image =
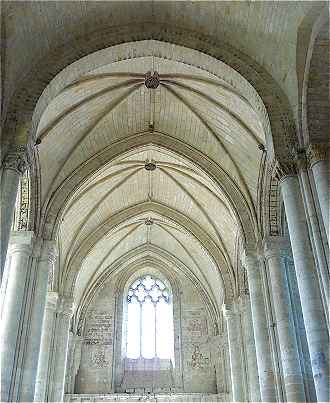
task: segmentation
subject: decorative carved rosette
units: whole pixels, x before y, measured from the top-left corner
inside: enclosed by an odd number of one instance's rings
[[[325,143],[313,143],[315,144],[310,144],[306,151],[308,164],[311,167],[316,163],[320,161],[324,161],[329,159],[329,144]]]
[[[145,86],[149,89],[155,89],[159,86],[160,82],[159,76],[158,72],[154,72],[148,71],[145,76]]]

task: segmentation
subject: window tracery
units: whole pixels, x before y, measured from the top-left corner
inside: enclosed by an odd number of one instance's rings
[[[162,281],[149,275],[136,279],[128,289],[126,298],[128,306],[127,329],[127,358],[131,358],[135,359],[141,357],[150,359],[156,357],[163,359],[173,359],[174,354],[173,349],[173,320],[171,294],[170,291]]]

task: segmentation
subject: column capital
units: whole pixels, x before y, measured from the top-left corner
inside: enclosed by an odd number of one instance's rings
[[[25,146],[12,146],[9,150],[3,161],[3,165],[4,169],[12,170],[19,174],[19,175],[24,173],[27,168],[28,164],[28,160]]]
[[[286,237],[276,236],[268,236],[264,238],[263,243],[263,248],[264,256],[267,260],[268,259],[272,257],[285,257],[289,255],[291,249],[290,242]]]
[[[73,299],[70,297],[60,296],[57,310],[58,313],[68,318],[71,318],[73,314],[73,307],[74,309]]]
[[[290,160],[282,162],[276,161],[274,163],[274,173],[276,178],[280,181],[284,179],[289,176],[294,176],[298,174],[298,169],[296,161],[293,159]]]
[[[48,261],[50,264],[54,264],[58,255],[57,244],[56,246],[56,241],[48,240],[40,240],[39,243],[39,260],[42,261]]]
[[[307,160],[310,167],[311,167],[315,164],[320,161],[328,160],[329,158],[329,143],[313,143],[308,146],[306,150]]]

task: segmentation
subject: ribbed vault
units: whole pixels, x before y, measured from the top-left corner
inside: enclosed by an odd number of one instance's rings
[[[131,254],[164,254],[190,271],[219,306],[233,297],[238,288],[236,245],[239,237],[246,243],[255,243],[257,190],[261,156],[259,146],[265,143],[265,133],[269,127],[263,104],[252,86],[227,65],[193,50],[156,41],[143,41],[132,44],[118,45],[82,59],[59,74],[45,91],[39,102],[34,119],[41,173],[41,199],[43,207],[43,236],[57,236],[60,248],[60,260],[55,286],[67,293],[72,293],[77,303],[82,300],[88,289],[115,264]],[[145,86],[145,76],[147,71],[156,71],[159,75],[159,84],[154,90]]]

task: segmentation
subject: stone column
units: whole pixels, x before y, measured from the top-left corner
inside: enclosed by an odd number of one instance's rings
[[[11,237],[9,251],[11,255],[11,259],[7,286],[3,312],[1,320],[1,340],[0,344],[1,358],[1,402],[7,402],[15,400],[12,396],[16,377],[17,367],[17,356],[19,352],[21,330],[23,326],[27,293],[30,276],[30,258],[32,253],[34,241],[34,236],[33,232],[14,232]]]
[[[320,218],[322,222],[322,218],[317,213],[318,208],[312,191],[310,177],[307,165],[307,159],[305,153],[301,152],[302,153],[297,153],[296,158],[297,167],[299,170],[299,176],[302,194],[305,205],[306,215],[308,219],[308,223],[310,224],[312,245],[314,246],[314,254],[317,260],[317,268],[320,278],[320,287],[325,308],[329,305],[329,286],[330,282],[328,261],[329,263],[328,249],[326,243],[323,238],[325,238],[322,223],[320,227]]]
[[[53,372],[52,379],[49,380],[50,384],[49,390],[50,390],[48,402],[59,402],[63,401],[64,395],[65,379],[67,362],[70,322],[73,312],[73,304],[71,299],[63,297],[61,297],[58,309],[57,317],[56,338],[54,348],[55,348]]]
[[[243,380],[243,376],[242,365],[240,331],[237,322],[237,314],[234,307],[227,304],[223,306],[223,314],[226,319],[229,350],[230,362],[231,374],[232,394],[234,402],[240,402],[245,401],[244,395]]]
[[[1,194],[0,223],[1,221],[0,242],[1,247],[0,254],[0,280],[1,282],[3,273],[7,252],[8,245],[12,224],[13,216],[19,183],[20,175],[23,174],[26,168],[26,160],[24,152],[24,148],[18,148],[13,151],[10,151],[5,158],[2,164],[1,175],[1,184],[0,188]]]
[[[48,383],[49,379],[51,358],[54,353],[53,348],[53,341],[55,334],[55,328],[56,312],[58,300],[58,294],[55,292],[48,292],[47,296],[44,319],[43,323],[41,343],[38,364],[34,402],[44,402],[48,401],[48,390],[49,386]]]
[[[35,278],[34,291],[31,320],[26,350],[26,354],[23,367],[23,373],[20,391],[20,401],[31,402],[33,401],[34,397],[39,355],[40,349],[42,328],[44,316],[47,292],[48,280],[48,275],[52,268],[56,258],[56,247],[54,241],[44,241],[38,261],[37,270]]]
[[[242,314],[242,327],[244,343],[245,347],[246,365],[247,378],[248,400],[251,402],[259,402],[261,401],[257,362],[255,344],[253,331],[252,316],[249,295],[240,295],[239,300],[240,311]]]
[[[273,402],[277,400],[277,396],[275,382],[274,371],[272,359],[271,349],[265,305],[262,282],[259,263],[257,258],[255,252],[245,252],[243,259],[243,265],[246,269],[247,273],[250,296],[252,316],[257,360],[260,387],[261,401],[268,401]]]
[[[311,144],[308,149],[307,154],[311,169],[313,174],[314,180],[323,220],[327,236],[329,243],[329,175],[329,143],[325,144]]]
[[[272,296],[275,315],[275,323],[277,330],[280,351],[284,385],[287,402],[299,402],[306,401],[303,378],[300,364],[298,348],[295,332],[288,285],[288,280],[286,276],[285,265],[283,260],[288,253],[290,247],[288,241],[281,237],[268,237],[264,242],[264,252],[270,278],[270,285]]]
[[[316,392],[318,401],[328,401],[329,397],[329,338],[325,315],[323,308],[318,281],[306,219],[298,178],[292,167],[281,167],[281,179],[280,184],[288,225],[295,267],[299,293],[301,297],[301,303],[306,330],[306,334],[309,348]]]

